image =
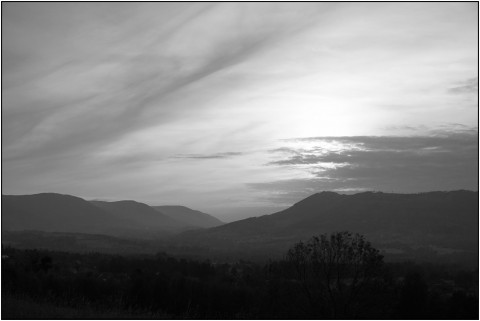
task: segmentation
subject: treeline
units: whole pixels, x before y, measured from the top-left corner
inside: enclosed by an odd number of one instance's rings
[[[6,298],[22,298],[23,302],[29,302],[81,310],[87,308],[99,313],[95,316],[101,319],[102,311],[123,311],[131,315],[148,312],[155,317],[200,319],[308,319],[331,318],[330,309],[326,309],[323,301],[310,297],[303,281],[292,261],[288,259],[271,262],[262,265],[244,261],[233,263],[221,263],[210,261],[197,261],[171,257],[162,253],[154,255],[121,256],[95,253],[83,254],[41,250],[23,250],[7,247],[2,249],[2,319],[16,318]],[[355,299],[356,312],[350,318],[372,319],[478,319],[478,270],[470,270],[438,265],[420,265],[408,263],[384,264],[372,283],[362,290],[362,295]],[[31,319],[48,318],[48,315],[31,315]],[[28,303],[24,308],[24,313],[28,313]]]

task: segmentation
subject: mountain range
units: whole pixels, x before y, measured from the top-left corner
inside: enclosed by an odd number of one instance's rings
[[[154,237],[192,229],[216,226],[223,223],[219,220],[207,214],[179,206],[180,210],[176,212],[176,206],[167,206],[167,214],[146,204],[129,200],[113,202],[99,201],[88,201],[75,196],[52,193],[42,193],[31,195],[2,195],[2,230],[9,231],[15,231],[30,230],[48,232],[60,232],[98,234],[118,236],[131,236]]]
[[[475,261],[478,256],[478,192],[460,191],[402,194],[375,192],[367,192],[347,195],[330,192],[316,193],[282,211],[273,214],[254,217],[225,224],[210,215],[181,206],[153,206],[133,201],[106,202],[102,201],[89,201],[73,196],[48,193],[44,194],[13,196],[2,195],[2,231],[15,231],[30,230],[50,232],[99,234],[128,238],[162,238],[173,248],[200,248],[223,253],[256,255],[260,257],[282,255],[294,243],[307,240],[311,236],[345,230],[361,233],[385,254],[404,258],[410,256],[425,258],[436,256],[466,257]]]

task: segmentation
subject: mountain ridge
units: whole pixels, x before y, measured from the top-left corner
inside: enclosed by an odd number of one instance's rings
[[[106,212],[97,208],[88,202],[81,198],[67,194],[49,193],[40,193],[28,195],[2,195],[2,229],[10,229],[14,230],[25,229],[36,229],[53,232],[57,231],[76,232],[106,232],[106,224],[116,226],[115,220]]]
[[[180,205],[162,205],[160,206],[152,206],[154,209],[159,211],[172,218],[182,222],[186,224],[191,225],[196,227],[207,228],[221,225],[225,224],[221,220],[209,214]]]
[[[133,221],[138,226],[144,229],[180,229],[184,227],[184,224],[169,217],[146,204],[132,200],[123,200],[119,201],[110,202],[104,201],[90,201],[90,203],[108,212],[119,219],[127,219]]]
[[[165,233],[169,234],[199,228],[194,225],[179,221],[146,204],[132,200],[124,200],[111,202],[95,200],[89,201],[73,195],[49,192],[26,195],[10,195],[2,194],[2,230],[7,231],[35,230],[49,232],[81,233],[100,234],[121,237],[163,237]],[[209,215],[195,210],[188,209],[194,214]]]
[[[346,230],[363,234],[376,245],[382,248],[390,248],[402,251],[423,248],[451,251],[470,251],[474,252],[478,250],[478,191],[459,190],[457,191],[439,191],[420,193],[403,194],[376,192],[365,192],[353,194],[342,194],[331,192],[315,193],[282,211],[257,217],[248,218],[205,230],[185,232],[177,236],[177,241],[187,244],[196,244],[211,248],[223,247],[228,248],[247,248],[251,251],[266,248],[285,251],[292,243],[307,239],[314,235]]]
[[[219,250],[229,253],[257,252],[262,256],[283,253],[293,244],[319,234],[348,230],[363,234],[378,248],[395,252],[419,252],[424,256],[430,252],[447,253],[463,253],[471,257],[478,255],[478,191],[458,190],[403,194],[376,192],[364,192],[353,194],[341,194],[333,192],[315,193],[284,210],[275,213],[245,219],[212,227],[197,228],[180,221],[175,221],[157,208],[132,200],[112,202],[98,201],[88,201],[68,194],[44,193],[29,195],[2,195],[2,230],[36,230],[50,232],[85,233],[138,238],[163,238],[175,247],[180,246],[202,247],[214,251]],[[181,206],[164,206],[164,209],[171,208],[184,210],[189,208]],[[189,213],[200,213],[192,209]]]

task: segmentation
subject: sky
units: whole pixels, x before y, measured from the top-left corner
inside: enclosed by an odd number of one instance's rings
[[[212,214],[225,221],[271,213],[287,207],[318,191],[334,191],[344,193],[375,191],[407,193],[437,190],[478,189],[478,3],[136,3],[2,2],[2,194],[65,193],[89,199],[115,200],[132,199],[152,205],[184,205]]]

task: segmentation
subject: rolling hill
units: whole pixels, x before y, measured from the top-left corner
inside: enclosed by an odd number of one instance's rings
[[[2,230],[35,230],[51,232],[71,232],[94,233],[103,233],[108,234],[113,230],[129,223],[121,220],[117,220],[110,214],[82,199],[74,196],[51,193],[42,193],[31,195],[2,195]]]
[[[2,231],[35,231],[69,233],[101,234],[122,237],[131,237],[152,238],[161,237],[187,229],[191,230],[192,226],[173,219],[145,204],[132,201],[106,202],[100,201],[88,201],[75,196],[52,193],[43,193],[31,195],[2,195]]]
[[[151,206],[156,210],[157,210],[173,219],[184,223],[184,224],[196,227],[206,228],[218,226],[224,224],[223,222],[216,218],[208,214],[195,210],[189,208],[184,206]]]
[[[236,250],[248,253],[284,253],[292,244],[319,234],[347,230],[363,234],[376,246],[388,254],[415,253],[422,256],[461,253],[470,253],[475,256],[478,249],[478,192],[464,191],[454,191],[450,192],[433,192],[414,194],[402,194],[365,192],[352,195],[344,195],[331,192],[324,192],[315,194],[278,213],[245,219],[209,229],[186,232],[178,236],[175,241],[185,244],[194,244],[212,249]]]
[[[187,225],[170,217],[151,207],[145,204],[130,200],[125,200],[123,201],[110,202],[102,201],[90,201],[91,204],[109,213],[118,220],[128,220],[137,228],[148,230],[180,230],[186,227]]]

